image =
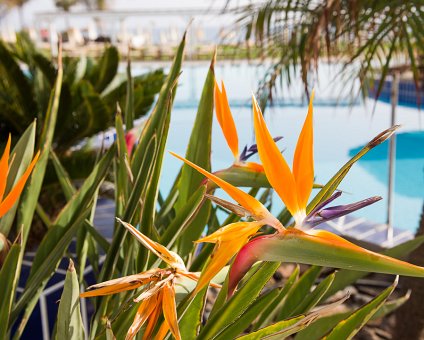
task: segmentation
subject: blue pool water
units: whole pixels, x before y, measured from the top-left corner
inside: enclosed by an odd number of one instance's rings
[[[351,156],[352,150],[362,146],[390,125],[390,106],[386,103],[377,103],[374,115],[372,111],[374,103],[358,104],[352,107],[342,104],[351,99],[350,86],[344,86],[341,92],[332,82],[332,70],[327,66],[320,67],[319,82],[316,87],[316,100],[314,120],[315,134],[315,173],[317,183],[325,183]],[[358,162],[351,170],[339,188],[345,192],[337,203],[347,203],[376,195],[382,196],[383,200],[356,213],[356,216],[364,217],[375,222],[382,223],[386,222],[387,188],[387,170],[383,144],[369,153],[366,160]],[[189,64],[185,63],[174,105],[167,149],[184,155],[196,113],[196,109],[208,68],[208,63]],[[235,65],[230,63],[217,64],[216,71],[217,77],[225,81],[237,128],[241,145],[253,143],[251,115],[249,97],[263,74],[265,68],[243,63]],[[394,226],[402,229],[415,230],[417,226],[424,199],[424,159],[421,155],[399,160],[394,201]],[[301,95],[302,91],[301,82],[293,84],[282,96],[284,104],[269,108],[266,113],[266,119],[272,134],[285,136],[279,143],[287,160],[291,162],[296,141],[307,110],[306,104]],[[420,138],[411,138],[405,148],[399,148],[399,159],[406,150],[424,150],[423,113],[413,108],[398,107],[398,124],[403,124],[400,133],[412,132]],[[233,159],[216,120],[214,120],[212,143],[212,157],[213,171],[229,166]],[[161,190],[166,192],[172,184],[181,163],[168,154],[165,158],[164,169],[161,179]],[[140,72],[158,65],[136,65],[135,71]],[[373,154],[379,158],[379,163],[372,163]],[[342,105],[337,107],[332,104],[339,99]],[[274,206],[280,201],[275,199]]]

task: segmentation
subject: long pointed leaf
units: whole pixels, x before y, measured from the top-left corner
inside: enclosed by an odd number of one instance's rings
[[[56,339],[66,339],[79,340],[84,338],[84,328],[80,310],[79,285],[74,265],[71,259],[67,271],[62,295],[60,301],[57,319],[57,324]]]
[[[264,286],[279,267],[280,263],[263,263],[252,277],[248,280],[244,286],[237,291],[234,295],[213,317],[209,319],[205,326],[199,334],[199,338],[207,339],[213,337],[229,325],[233,319],[244,313],[248,306],[252,304],[262,290]]]
[[[378,310],[385,302],[391,294],[397,285],[398,279],[396,279],[392,286],[386,289],[378,296],[370,302],[350,316],[350,317],[339,323],[326,337],[322,338],[328,340],[349,339],[352,339],[353,337],[368,321]]]
[[[214,85],[215,81],[214,68],[216,54],[212,59],[204,85],[198,108],[196,117],[188,145],[186,155],[186,159],[190,160],[204,169],[210,172],[211,166],[210,156],[211,152],[211,143],[213,111],[214,101]],[[205,203],[197,215],[180,237],[180,248],[179,252],[181,256],[186,256],[193,246],[193,241],[197,240],[200,236],[208,219],[211,207],[210,202]],[[178,199],[175,204],[175,209],[178,210],[184,205],[192,194],[196,191],[204,177],[204,176],[194,169],[186,164],[182,165],[181,175],[178,185]]]
[[[324,300],[325,299],[333,295],[337,292],[341,290],[365,276],[368,275],[368,272],[350,270],[346,269],[343,269],[336,272],[334,281],[332,285],[324,296]],[[421,245],[424,241],[424,236],[420,236],[416,238],[405,242],[392,248],[385,250],[381,253],[384,255],[393,257],[399,259],[405,259],[413,251]]]
[[[16,244],[12,246],[0,271],[0,299],[2,308],[0,310],[0,324],[2,325],[0,328],[0,339],[6,339],[8,332],[8,327],[12,305],[14,301],[15,292],[14,287],[16,286],[17,278],[16,274],[17,272],[17,267],[19,260],[20,249],[20,245]]]

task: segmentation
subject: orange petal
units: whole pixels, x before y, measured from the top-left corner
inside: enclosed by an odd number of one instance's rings
[[[293,173],[296,183],[298,198],[298,202],[301,209],[306,209],[307,203],[312,190],[314,179],[314,168],[313,145],[313,105],[314,91],[312,91],[309,104],[308,113],[298,139],[293,161]]]
[[[242,245],[248,241],[246,240],[237,240],[239,241],[233,242],[223,242],[216,245],[214,252],[211,257],[211,259],[206,268],[201,274],[200,278],[195,289],[193,293],[195,295],[205,287],[220,271],[232,258],[237,252],[241,249]],[[241,241],[244,243],[240,245]]]
[[[159,329],[156,334],[154,338],[154,340],[161,340],[165,339],[166,336],[168,332],[169,328],[168,323],[165,321],[163,321],[160,328]]]
[[[118,221],[141,243],[147,248],[155,254],[169,265],[173,267],[173,268],[186,269],[185,265],[183,261],[179,255],[172,251],[170,251],[165,247],[158,243],[153,241],[143,234],[138,230],[130,224],[121,220],[121,219],[117,218]]]
[[[225,226],[219,229],[212,234],[198,240],[195,242],[198,243],[206,242],[213,243],[231,241],[238,238],[249,237],[257,232],[260,227],[264,225],[264,223],[256,222],[237,222]]]
[[[183,161],[201,173],[220,187],[225,191],[236,201],[243,207],[249,211],[256,220],[266,220],[268,224],[276,228],[283,228],[278,220],[267,210],[263,204],[251,196],[240,189],[232,185],[218,177],[200,167],[180,156],[172,152],[169,152],[174,156]]]
[[[192,280],[197,282],[200,278],[200,273],[188,272],[179,272],[177,273],[188,278],[192,279]],[[222,285],[212,282],[210,282],[209,285],[215,288],[221,288],[222,286]]]
[[[252,95],[253,108],[254,114],[254,125],[259,156],[262,162],[267,178],[271,185],[276,191],[290,212],[295,218],[299,211],[299,206],[297,197],[295,180],[288,165],[269,132],[258,104],[254,96]]]
[[[155,269],[150,271],[138,274],[127,276],[120,278],[111,280],[104,282],[88,287],[88,289],[94,289],[94,290],[81,293],[79,297],[88,297],[109,295],[118,293],[124,291],[136,289],[150,282],[158,280],[159,275],[162,270]]]
[[[238,224],[244,224],[244,228],[239,230],[238,235],[236,234],[236,230],[231,230],[228,236],[223,237],[221,236],[219,241],[216,246],[210,261],[207,265],[206,269],[202,272],[194,293],[195,294],[204,288],[219,272],[232,258],[248,241],[251,236],[254,235],[263,224],[252,222],[242,222]]]
[[[8,140],[3,154],[0,160],[0,203],[3,198],[7,182],[7,178],[9,167],[8,160],[9,162],[9,157],[11,142],[11,135],[9,134]]]
[[[134,338],[146,321],[149,319],[149,324],[151,319],[155,316],[155,312],[158,308],[160,312],[160,304],[158,307],[158,301],[157,296],[154,296],[149,299],[145,300],[141,302],[133,322],[128,331],[125,339],[130,340]]]
[[[36,155],[32,161],[29,166],[21,177],[18,182],[12,189],[0,205],[0,217],[4,215],[8,210],[12,208],[12,207],[19,197],[24,187],[26,182],[32,171],[39,157],[40,152],[38,151]]]
[[[168,281],[172,280],[176,277],[175,276],[174,274],[170,274],[170,275],[150,286],[139,295],[135,298],[132,300],[137,303],[143,300],[147,299],[161,291],[162,289]]]
[[[152,334],[155,328],[157,322],[162,310],[162,306],[161,306],[163,302],[162,299],[162,291],[161,291],[155,296],[151,298],[157,297],[156,298],[156,307],[150,316],[146,327],[144,331],[142,339],[144,340],[148,340],[152,339]]]
[[[165,320],[168,325],[170,330],[176,340],[181,340],[181,337],[178,325],[178,321],[177,314],[175,299],[175,291],[174,287],[172,283],[168,281],[165,285],[162,292],[163,296],[163,300],[162,307]]]
[[[264,172],[264,169],[262,165],[255,162],[246,162],[241,164],[238,166],[243,166],[252,170],[255,172],[260,172],[258,173]]]
[[[231,113],[224,84],[225,83],[221,82],[222,90],[221,92],[217,83],[215,80],[215,86],[214,90],[215,94],[215,107],[216,115],[222,131],[229,147],[231,150],[235,158],[238,159],[239,155],[238,142],[238,137],[237,132],[233,118]]]

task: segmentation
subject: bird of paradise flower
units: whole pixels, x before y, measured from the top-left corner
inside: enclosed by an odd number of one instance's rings
[[[232,294],[240,280],[252,265],[259,260],[268,261],[285,261],[333,267],[394,274],[424,277],[424,268],[366,250],[334,234],[324,230],[308,229],[325,221],[342,216],[378,201],[381,197],[372,197],[349,205],[326,208],[329,203],[339,196],[341,192],[336,192],[332,197],[318,205],[308,214],[306,208],[313,187],[314,173],[313,146],[313,101],[314,93],[312,93],[306,118],[296,146],[292,171],[279,150],[269,132],[256,99],[252,96],[255,132],[258,151],[267,179],[294,218],[294,227],[286,228],[256,199],[243,191],[176,154],[170,153],[180,159],[200,172],[229,194],[240,206],[228,202],[224,204],[229,208],[234,207],[233,211],[254,220],[246,222],[238,222],[222,227],[214,233],[199,240],[196,242],[208,242],[216,244],[212,258],[202,273],[195,291],[200,290],[237,254],[229,274],[228,294]],[[275,229],[275,234],[254,237],[260,228],[266,224]]]
[[[215,110],[217,119],[227,143],[234,157],[234,162],[233,166],[240,167],[251,170],[255,172],[263,172],[264,170],[261,164],[254,162],[248,162],[247,160],[252,156],[257,153],[257,148],[256,144],[252,145],[249,147],[246,145],[241,153],[239,151],[239,140],[237,131],[228,100],[225,86],[223,80],[221,83],[221,90],[218,84],[215,80],[214,93],[214,98]],[[279,141],[283,137],[274,137],[275,142]]]
[[[154,268],[144,272],[96,284],[87,288],[89,291],[80,294],[81,297],[91,297],[109,295],[139,288],[146,285],[141,294],[134,299],[134,302],[140,303],[135,316],[134,320],[127,333],[126,340],[133,339],[147,321],[147,324],[143,334],[143,339],[151,339],[153,333],[161,312],[164,314],[164,321],[156,334],[155,339],[164,339],[169,329],[176,340],[181,339],[178,323],[175,298],[175,280],[182,276],[197,281],[200,274],[188,271],[183,261],[179,255],[147,237],[130,224],[118,219],[117,219],[138,241],[162,260],[170,266],[166,268]],[[221,286],[211,282],[210,284],[215,287]]]

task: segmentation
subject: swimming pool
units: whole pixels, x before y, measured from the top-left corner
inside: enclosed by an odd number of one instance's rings
[[[365,144],[376,135],[390,125],[390,105],[378,102],[374,115],[372,111],[374,103],[370,101],[368,105],[358,104],[351,107],[345,105],[333,106],[340,93],[331,82],[331,69],[325,65],[320,70],[320,82],[316,87],[314,124],[315,128],[315,173],[317,183],[325,183],[350,157],[348,152]],[[208,63],[184,63],[183,70],[172,115],[167,149],[184,155],[196,113],[196,109],[208,68]],[[217,77],[225,81],[240,140],[240,145],[253,143],[253,135],[249,97],[264,72],[264,66],[251,65],[246,62],[235,65],[231,63],[218,64],[216,68]],[[383,200],[356,213],[356,216],[364,217],[374,222],[381,223],[386,222],[387,188],[386,182],[387,174],[386,167],[380,165],[377,174],[359,162],[351,170],[340,186],[344,193],[337,203],[347,203],[376,195],[382,196]],[[394,208],[394,226],[401,229],[416,230],[424,198],[424,158],[413,158],[408,160],[406,171],[399,171],[396,183],[403,183],[401,187],[395,188]],[[279,143],[287,160],[291,163],[296,141],[307,110],[306,104],[301,95],[302,89],[300,82],[296,83],[282,96],[287,104],[272,107],[266,110],[266,120],[274,137],[280,135],[284,137]],[[213,171],[229,166],[233,159],[216,120],[214,120],[212,143],[212,159]],[[423,135],[423,113],[413,108],[398,107],[398,124],[402,124],[401,132],[413,132]],[[167,154],[164,161],[164,172],[161,177],[161,189],[165,192],[169,189],[181,164],[178,160]],[[149,68],[158,67],[154,64],[144,65],[135,65],[134,73],[142,72]],[[422,137],[411,143],[410,148],[424,148]],[[349,86],[345,86],[340,97],[350,99]],[[405,185],[414,187],[420,195],[408,195],[408,190]],[[422,174],[422,176],[408,176],[407,173]],[[379,152],[376,148],[370,153]]]

